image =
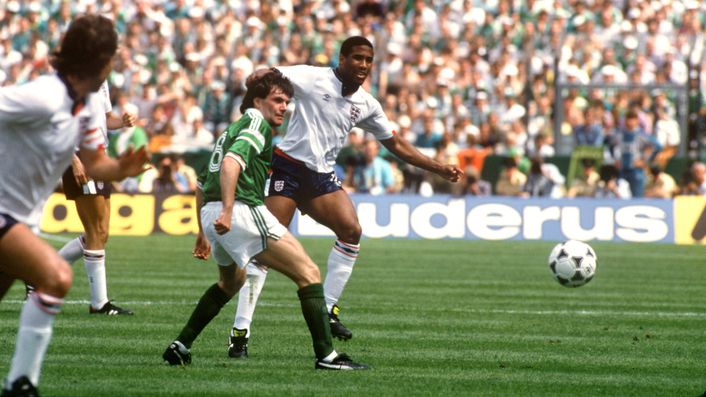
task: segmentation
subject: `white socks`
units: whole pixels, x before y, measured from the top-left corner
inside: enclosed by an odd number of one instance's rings
[[[84,259],[84,263],[88,279],[90,290],[90,304],[95,309],[100,309],[108,302],[105,263],[105,250],[83,250]]]
[[[82,255],[84,259],[84,263],[89,282],[90,294],[90,304],[95,309],[100,309],[108,302],[105,263],[105,250],[89,250],[84,248],[83,236],[80,236],[66,243],[59,251],[59,255],[71,264],[78,260]]]
[[[83,256],[84,246],[83,240],[83,236],[79,236],[65,244],[58,252],[60,256],[66,260],[69,264],[73,264],[76,261]]]
[[[52,335],[52,327],[55,316],[60,310],[63,300],[46,294],[36,292],[31,294],[25,303],[21,312],[14,355],[12,361],[11,368],[7,378],[8,384],[12,384],[17,379],[22,376],[27,376],[33,385],[37,386],[44,356]]]
[[[324,290],[324,296],[328,312],[331,312],[333,306],[337,303],[350,276],[354,265],[359,253],[360,245],[346,243],[340,240],[336,240],[328,258],[327,269],[327,274],[323,284]]]
[[[265,282],[267,275],[267,270],[258,266],[253,262],[249,262],[246,267],[247,277],[246,281],[238,294],[238,303],[233,327],[242,330],[246,330],[246,337],[250,337],[250,327],[257,302]]]

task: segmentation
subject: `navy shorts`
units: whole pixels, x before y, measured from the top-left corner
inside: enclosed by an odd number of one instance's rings
[[[19,222],[10,215],[5,213],[0,213],[0,239],[15,225]]]
[[[273,158],[271,166],[272,172],[270,180],[268,196],[283,196],[288,197],[300,203],[328,193],[334,192],[342,189],[340,180],[336,177],[335,172],[325,173],[320,173],[310,170],[301,162],[287,156],[282,152],[276,149]]]
[[[101,195],[109,199],[112,191],[112,185],[107,182],[90,180],[87,184],[81,185],[78,184],[74,176],[72,167],[70,166],[64,173],[62,176],[62,183],[66,199],[70,200],[74,200],[78,197],[82,196]]]

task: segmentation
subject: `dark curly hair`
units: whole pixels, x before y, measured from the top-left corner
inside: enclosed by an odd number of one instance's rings
[[[87,14],[74,19],[63,37],[59,46],[51,55],[51,64],[58,73],[65,76],[70,75],[83,79],[98,75],[115,54],[117,50],[118,37],[112,21],[104,16]]]
[[[352,51],[353,47],[362,45],[367,46],[374,50],[373,45],[367,38],[361,36],[352,36],[343,41],[340,50],[340,55],[345,57],[349,55]]]
[[[241,113],[245,113],[247,109],[254,107],[254,98],[265,98],[276,88],[280,89],[284,94],[291,98],[294,94],[294,89],[289,79],[283,75],[280,71],[275,68],[271,68],[270,71],[259,77],[248,81],[246,86],[247,91],[240,106]]]

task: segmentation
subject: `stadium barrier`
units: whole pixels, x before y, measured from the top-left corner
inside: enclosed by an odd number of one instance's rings
[[[391,195],[385,196],[351,195],[366,238],[461,239],[474,240],[541,240],[556,241],[575,239],[586,241],[651,242],[685,244],[704,244],[706,235],[706,197],[682,196],[670,200],[652,199],[616,200],[578,198],[574,199],[527,199],[495,196],[482,198],[439,195],[429,198],[409,195]],[[193,234],[198,230],[194,209],[195,201],[192,195],[113,194],[111,200],[111,235],[143,236],[159,232],[173,235]],[[52,195],[46,204],[40,229],[47,233],[80,233],[82,228],[75,206],[58,193]],[[334,236],[330,231],[306,216],[295,216],[291,228],[295,235],[306,237]]]

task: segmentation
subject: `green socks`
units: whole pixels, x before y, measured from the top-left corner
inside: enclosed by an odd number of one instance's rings
[[[321,359],[327,356],[334,350],[333,347],[328,315],[324,299],[323,287],[321,283],[317,283],[302,288],[297,292],[300,300],[302,312],[311,334],[314,349],[317,359]]]
[[[199,301],[190,318],[176,339],[182,343],[185,347],[190,348],[193,342],[211,320],[219,313],[221,309],[231,298],[226,295],[216,283],[209,288],[202,296]]]

